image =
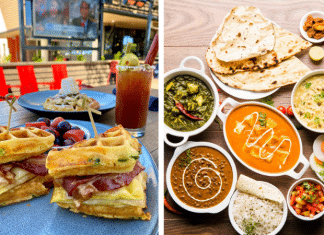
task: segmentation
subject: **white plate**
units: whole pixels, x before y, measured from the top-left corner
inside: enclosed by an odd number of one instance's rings
[[[279,88],[265,92],[256,92],[245,90],[234,88],[230,86],[226,85],[215,75],[211,69],[209,69],[212,77],[218,86],[225,92],[234,97],[246,100],[254,100],[263,98],[268,96],[272,94],[278,90]]]
[[[280,190],[275,186],[267,182],[259,181],[279,191],[282,197],[283,201],[283,216],[282,220],[276,229],[272,232],[267,235],[274,235],[278,233],[283,227],[284,226],[287,219],[288,212],[287,208],[287,204],[284,196]],[[229,214],[230,221],[234,229],[240,234],[245,234],[244,231],[241,230],[235,221],[233,214],[233,211],[234,201],[239,193],[239,190],[236,190],[233,195],[230,201],[228,210]]]
[[[300,22],[300,31],[302,35],[306,40],[311,42],[314,43],[319,43],[324,42],[324,37],[320,39],[316,39],[308,37],[307,33],[305,32],[303,28],[304,24],[307,19],[308,15],[312,15],[315,18],[324,18],[324,12],[318,11],[311,11],[304,15]]]

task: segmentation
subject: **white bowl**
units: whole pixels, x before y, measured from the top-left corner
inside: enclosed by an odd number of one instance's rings
[[[233,160],[229,154],[225,150],[219,146],[208,142],[194,142],[188,141],[187,143],[177,148],[176,149],[172,158],[168,166],[166,174],[166,182],[168,190],[171,196],[176,203],[183,208],[191,212],[200,213],[210,213],[215,214],[220,212],[225,209],[228,205],[231,197],[235,189],[237,178],[237,172],[235,164]],[[190,148],[197,147],[199,146],[204,146],[212,148],[217,150],[225,156],[229,162],[231,166],[233,174],[233,180],[231,188],[228,194],[224,200],[216,206],[208,208],[201,208],[203,209],[192,207],[182,202],[175,194],[171,185],[171,170],[174,163],[180,154]]]
[[[299,219],[306,221],[310,221],[315,220],[321,217],[324,213],[324,211],[323,211],[318,214],[317,214],[312,218],[301,215],[298,215],[295,211],[290,204],[290,201],[291,193],[295,188],[295,187],[303,182],[308,181],[315,182],[313,183],[320,184],[323,190],[324,188],[324,187],[323,183],[318,180],[311,178],[303,178],[297,181],[292,185],[288,191],[287,196],[287,204],[290,211],[293,215]]]
[[[294,115],[300,124],[306,128],[307,129],[314,132],[320,133],[324,133],[324,129],[322,130],[315,129],[307,126],[299,117],[299,116],[295,110],[294,105],[294,97],[297,89],[300,85],[303,82],[307,79],[315,75],[319,75],[320,74],[324,75],[324,70],[314,70],[316,71],[312,71],[303,76],[295,85],[292,92],[291,99],[291,104]]]
[[[236,190],[231,199],[228,210],[229,216],[230,221],[234,229],[240,234],[246,234],[240,228],[237,224],[234,218],[233,212],[234,202],[239,193],[240,193],[239,190]],[[283,200],[283,215],[282,219],[280,223],[276,229],[272,232],[267,235],[274,235],[278,233],[283,227],[284,226],[287,219],[288,212],[287,208],[287,204],[285,200]],[[282,196],[283,199],[285,198],[281,191],[278,188],[271,184],[267,182],[259,181],[270,186],[278,190]]]
[[[223,123],[223,130],[224,138],[228,147],[237,160],[243,164],[247,168],[259,174],[272,177],[277,176],[287,175],[295,179],[300,179],[309,167],[309,163],[307,159],[303,154],[303,150],[302,143],[300,136],[294,125],[290,120],[290,119],[277,109],[272,107],[269,105],[259,102],[246,102],[240,103],[235,100],[231,98],[226,98],[220,106],[217,114]],[[228,140],[226,129],[226,125],[227,119],[231,112],[232,112],[237,108],[241,107],[247,105],[255,105],[264,107],[271,110],[276,113],[284,119],[291,127],[294,131],[298,139],[300,147],[300,155],[298,160],[292,168],[287,171],[276,173],[265,172],[252,167],[245,163],[233,149]],[[232,109],[225,114],[222,110],[227,104],[231,105]],[[295,170],[299,163],[303,163],[303,168],[297,173]]]
[[[175,130],[164,124],[164,140],[169,146],[176,147],[180,146],[186,142],[190,136],[196,135],[200,133],[209,127],[215,119],[217,114],[219,103],[219,97],[218,92],[215,85],[211,79],[205,74],[205,67],[202,61],[198,57],[190,56],[184,59],[180,64],[179,68],[170,71],[164,75],[164,83],[166,83],[173,78],[180,75],[190,75],[194,77],[203,81],[210,90],[214,98],[214,108],[212,113],[208,121],[204,125],[199,128],[195,130],[186,132],[180,131]],[[200,65],[200,70],[189,68],[184,66],[188,60],[196,60]],[[178,143],[173,143],[168,140],[167,136],[168,134],[179,137],[183,137],[182,141]]]
[[[307,40],[313,43],[319,43],[324,42],[324,37],[320,39],[316,39],[308,37],[307,33],[304,31],[303,27],[305,22],[306,22],[308,15],[312,15],[315,18],[323,18],[324,20],[324,12],[318,11],[311,11],[303,16],[300,22],[300,31],[303,37]]]

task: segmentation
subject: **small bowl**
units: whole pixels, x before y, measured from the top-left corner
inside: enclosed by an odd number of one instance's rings
[[[306,22],[308,15],[312,15],[315,18],[323,18],[324,20],[324,12],[318,11],[311,11],[303,16],[300,22],[300,31],[303,37],[307,40],[313,43],[319,43],[324,42],[324,37],[320,39],[316,39],[308,37],[307,33],[304,31],[303,27],[305,22]]]
[[[314,132],[320,133],[324,133],[324,129],[320,130],[309,127],[301,120],[295,109],[294,104],[294,97],[298,87],[307,79],[313,76],[318,75],[323,75],[324,77],[324,71],[323,69],[321,70],[315,70],[308,73],[301,78],[295,85],[292,92],[291,99],[291,105],[294,115],[300,124],[307,129]]]
[[[233,212],[234,202],[239,193],[240,193],[239,190],[236,190],[231,199],[228,210],[229,216],[230,221],[234,229],[240,234],[245,234],[244,231],[242,231],[236,222],[234,218]],[[286,222],[288,214],[287,204],[285,200],[284,199],[283,201],[283,215],[282,219],[280,223],[276,229],[267,235],[274,235],[280,232],[281,228],[282,229]],[[279,191],[282,196],[283,200],[284,196],[280,190],[278,188],[271,184],[267,182],[259,181]]]
[[[186,132],[180,131],[175,130],[164,124],[164,140],[169,146],[176,147],[180,146],[187,142],[190,136],[196,135],[202,132],[206,129],[212,124],[216,117],[218,109],[219,103],[219,97],[218,92],[214,83],[205,73],[205,67],[202,61],[197,57],[193,56],[189,56],[182,60],[180,64],[179,68],[172,70],[168,72],[164,75],[164,85],[170,80],[177,76],[182,75],[190,75],[204,82],[211,92],[214,98],[214,108],[212,113],[208,121],[204,125],[199,128],[195,130]],[[197,61],[200,65],[200,69],[199,70],[191,68],[185,67],[185,63],[189,60],[193,60]],[[167,137],[168,134],[179,137],[184,138],[178,143],[172,143]]]
[[[308,181],[315,182],[313,183],[320,184],[323,190],[324,188],[324,187],[323,183],[318,180],[311,178],[303,178],[297,181],[292,185],[288,191],[287,198],[287,204],[290,211],[293,215],[299,219],[306,221],[312,221],[317,219],[321,217],[324,213],[324,211],[323,211],[318,214],[317,214],[312,218],[301,215],[298,215],[290,204],[290,200],[292,191],[296,188],[295,187],[303,182]]]
[[[181,207],[188,211],[196,213],[210,213],[215,214],[220,212],[225,209],[228,205],[230,201],[231,197],[234,192],[237,179],[237,172],[235,164],[231,156],[224,149],[217,145],[207,142],[195,142],[189,141],[176,149],[172,158],[168,166],[166,174],[166,182],[168,190],[173,200]],[[198,208],[192,207],[182,202],[176,195],[173,190],[171,183],[171,173],[172,167],[179,155],[188,149],[195,147],[199,147],[200,146],[209,147],[214,149],[218,151],[226,157],[230,164],[232,169],[233,175],[233,180],[230,191],[226,197],[222,202],[215,206],[208,208]]]

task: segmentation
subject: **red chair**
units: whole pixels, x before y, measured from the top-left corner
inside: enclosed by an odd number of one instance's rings
[[[111,84],[115,84],[116,82],[117,75],[118,71],[117,66],[119,62],[115,60],[113,60],[112,62],[111,60],[110,67],[110,71],[108,77],[108,85]],[[110,81],[111,77],[112,78],[116,79],[114,81]]]
[[[10,92],[8,91],[12,89],[11,88],[15,87],[16,88],[20,88],[20,85],[7,85],[6,82],[4,72],[3,73],[3,69],[4,68],[0,67],[0,100],[4,100],[6,95]],[[16,96],[17,99],[20,96]]]
[[[67,65],[65,64],[54,64],[50,66],[52,67],[53,79],[52,86],[49,88],[52,90],[61,89],[61,83],[62,79],[67,78],[68,76],[67,69]],[[78,84],[80,88],[82,84],[82,80],[80,79],[76,79],[77,84],[78,82]]]
[[[38,84],[41,85],[46,85],[51,86],[52,82],[37,82],[34,70],[34,67],[31,65],[27,65],[29,66],[17,66],[18,73],[21,84],[20,94],[22,95],[33,92],[37,92],[38,90]]]

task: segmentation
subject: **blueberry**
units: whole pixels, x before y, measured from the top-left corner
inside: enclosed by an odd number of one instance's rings
[[[74,144],[73,140],[69,139],[68,139],[64,140],[64,141],[63,145],[66,146],[68,146]]]
[[[63,121],[59,123],[56,129],[61,133],[64,133],[70,130],[71,129],[71,125],[70,123],[66,121]]]
[[[54,131],[50,129],[48,129],[44,130],[54,135],[55,137],[55,132]]]
[[[56,137],[54,143],[54,145],[60,145],[61,147],[62,143],[62,138],[60,137]]]
[[[40,118],[36,121],[39,122],[45,122],[47,126],[50,126],[51,122],[50,119],[42,117],[43,118]]]
[[[73,126],[72,125],[71,130],[79,130],[81,129],[77,126]]]

